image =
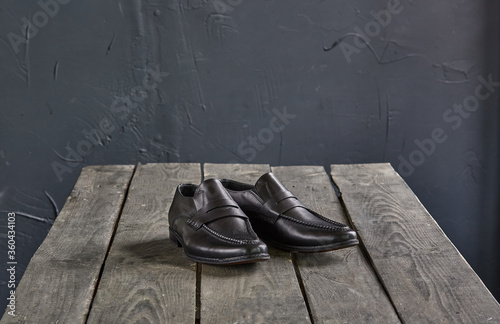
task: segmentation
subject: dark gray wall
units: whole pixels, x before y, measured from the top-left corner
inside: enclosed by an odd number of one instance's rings
[[[6,216],[9,211],[17,212],[17,238],[18,278],[50,228],[84,165],[148,162],[216,162],[269,163],[273,165],[319,164],[328,168],[331,163],[391,162],[400,173],[497,298],[500,294],[499,273],[499,132],[499,42],[498,2],[461,0],[293,1],[206,0],[190,1],[100,1],[50,0],[45,8],[33,1],[0,0],[0,199],[1,221],[0,260],[6,260]],[[6,271],[1,271],[1,305],[6,299]]]

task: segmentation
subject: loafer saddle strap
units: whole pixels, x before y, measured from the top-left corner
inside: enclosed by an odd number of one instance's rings
[[[202,227],[202,225],[213,221],[221,218],[233,216],[248,219],[247,215],[240,209],[238,205],[234,200],[228,199],[219,199],[210,202],[206,204],[191,216],[186,222],[197,230]],[[221,208],[223,207],[231,207],[229,208]]]
[[[287,190],[283,190],[283,191],[278,192],[274,194],[274,200],[277,202],[279,202],[284,199],[289,198],[296,198],[293,194],[293,193]]]
[[[268,200],[261,207],[259,212],[260,216],[264,218],[274,224],[281,215],[294,208],[299,207],[307,209],[291,192],[287,191],[283,191],[274,195],[275,197]]]

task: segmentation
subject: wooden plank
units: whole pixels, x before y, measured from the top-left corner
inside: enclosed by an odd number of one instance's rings
[[[172,163],[139,165],[132,181],[124,208],[104,269],[97,293],[90,312],[88,323],[193,323],[195,315],[196,264],[185,258],[183,251],[168,239],[168,212],[176,186],[181,183],[191,182],[199,183],[201,176],[200,164],[186,164]]]
[[[201,323],[310,323],[309,317],[292,264],[290,253],[283,252],[269,248],[271,260],[257,263],[232,266],[223,266],[203,265],[201,281]],[[227,178],[253,184],[262,174],[270,171],[269,165],[204,164],[204,178]]]
[[[80,176],[46,238],[32,258],[16,290],[16,317],[11,316],[6,311],[0,323],[85,323],[98,278],[125,196],[128,185],[134,169],[134,165],[109,165],[107,166],[92,166],[83,168]]]
[[[297,253],[295,261],[300,272],[312,315],[315,323],[401,323],[389,299],[378,280],[373,269],[358,246],[329,252],[309,254]],[[343,223],[347,223],[347,219],[336,195],[328,175],[322,166],[287,166],[285,167],[272,167],[273,172],[283,184],[299,198],[304,204],[328,218]]]
[[[408,186],[389,164],[366,164],[364,165],[332,165],[332,177],[339,188],[351,219],[360,234],[367,251],[402,320],[409,323],[443,323],[447,322],[480,323],[500,323],[500,306],[475,273],[442,231]]]

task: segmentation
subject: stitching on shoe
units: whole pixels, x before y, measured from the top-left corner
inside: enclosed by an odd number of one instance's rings
[[[333,221],[326,218],[318,214],[314,213],[316,215],[321,219],[325,220],[334,225],[335,226],[320,225],[307,222],[301,221],[283,214],[279,214],[277,221],[280,217],[290,221],[306,226],[334,231],[347,231],[352,230],[344,224]],[[269,223],[274,224],[274,218],[272,218],[260,213],[259,212],[256,216],[260,219]]]
[[[347,227],[343,226],[344,227],[337,226],[333,226],[319,225],[310,223],[295,219],[283,214],[280,214],[280,218],[281,217],[285,219],[299,224],[302,225],[315,228],[319,228],[331,231],[348,231],[351,230]]]
[[[306,211],[307,210],[314,215],[323,220],[336,226],[337,227],[343,227],[347,228],[348,226],[339,222],[334,221],[325,217],[310,209],[306,207]]]
[[[259,242],[256,240],[240,240],[228,237],[225,236],[211,229],[207,226],[204,223],[201,227],[205,229],[210,233],[216,236],[221,239],[234,244],[254,244]]]

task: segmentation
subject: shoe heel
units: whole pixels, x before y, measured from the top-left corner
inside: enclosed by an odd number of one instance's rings
[[[169,230],[169,237],[171,241],[175,243],[178,247],[182,247],[182,245],[179,241],[176,236],[170,228]]]

